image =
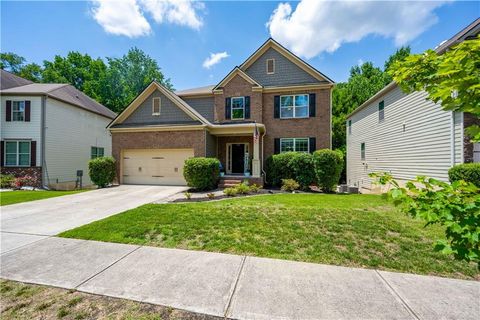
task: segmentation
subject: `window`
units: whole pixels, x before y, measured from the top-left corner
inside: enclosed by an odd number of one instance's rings
[[[30,141],[5,141],[5,166],[30,166]]]
[[[155,97],[154,99],[153,97],[152,108],[152,115],[156,116],[160,115],[161,109],[161,98],[159,97]]]
[[[21,122],[25,121],[25,101],[12,101],[12,121],[21,121]]]
[[[378,106],[379,118],[379,122],[383,121],[384,119],[384,101],[381,101]]]
[[[361,143],[361,160],[364,161],[365,161],[365,143]]]
[[[348,123],[348,133],[351,134],[352,132],[352,120],[349,120]]]
[[[232,97],[231,100],[231,119],[244,119],[245,113],[245,101],[244,97]]]
[[[309,139],[307,138],[281,138],[280,141],[280,152],[287,152],[291,151],[298,152],[309,152]]]
[[[91,159],[94,159],[98,157],[103,157],[104,155],[104,148],[102,147],[91,147]]]
[[[308,117],[309,113],[309,97],[306,93],[301,95],[297,95],[281,96],[280,99],[280,118],[303,118]]]
[[[275,72],[275,60],[273,59],[268,59],[267,58],[266,63],[267,74],[274,74]]]

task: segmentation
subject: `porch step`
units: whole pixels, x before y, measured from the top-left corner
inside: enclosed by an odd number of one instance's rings
[[[219,183],[219,187],[224,188],[229,187],[233,187],[241,183],[242,183],[243,179],[234,179],[228,178],[226,179],[221,179]]]

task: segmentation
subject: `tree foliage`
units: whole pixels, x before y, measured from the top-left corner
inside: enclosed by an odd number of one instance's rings
[[[131,48],[122,58],[106,58],[106,62],[100,58],[93,58],[89,55],[76,52],[70,52],[64,57],[57,54],[52,61],[44,61],[43,66],[33,63],[27,64],[24,58],[13,53],[1,53],[0,60],[0,67],[17,75],[35,82],[54,83],[69,83],[75,87],[115,112],[121,112],[151,81],[155,80],[172,90],[170,80],[165,78],[157,62],[143,51],[137,48]]]
[[[480,118],[480,38],[476,39],[464,41],[442,54],[439,54],[432,50],[428,50],[421,54],[411,55],[407,57],[402,61],[395,61],[389,71],[389,72],[404,91],[409,92],[425,90],[429,99],[436,103],[441,102],[442,108],[447,111],[459,111],[471,113]],[[480,126],[472,126],[468,129],[474,141],[480,141]]]

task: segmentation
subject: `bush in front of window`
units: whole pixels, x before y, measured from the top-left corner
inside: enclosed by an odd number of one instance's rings
[[[450,182],[453,182],[462,180],[466,182],[470,182],[474,184],[478,187],[480,187],[480,163],[466,163],[462,164],[456,165],[449,169],[448,173]]]
[[[271,156],[267,158],[265,166],[266,174],[266,183],[271,186],[281,186],[282,179],[294,179],[294,169],[290,166],[291,160],[298,154],[295,152],[283,152],[285,153],[276,154]]]
[[[0,174],[0,188],[4,189],[7,188],[12,188],[15,180],[15,177],[12,175],[8,175]]]
[[[290,159],[289,166],[293,171],[294,180],[298,182],[301,189],[304,190],[309,190],[310,185],[315,184],[315,173],[313,163],[313,155],[309,153],[298,152]]]
[[[106,187],[114,181],[116,174],[115,158],[109,157],[99,157],[89,161],[88,165],[89,173],[90,178],[94,184],[101,188]]]
[[[323,150],[318,150],[313,153],[313,158],[314,168],[317,180],[318,186],[325,192],[333,192],[340,179],[344,161],[343,158],[343,154],[339,150],[334,151],[329,149],[321,149]]]
[[[183,174],[188,186],[200,191],[211,190],[217,188],[219,180],[220,174],[220,161],[215,158],[195,157],[197,158],[190,158],[186,160],[184,165]]]

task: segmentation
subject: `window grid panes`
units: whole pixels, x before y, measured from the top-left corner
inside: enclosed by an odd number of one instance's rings
[[[280,140],[280,152],[291,152],[289,151],[298,152],[309,152],[309,139],[307,138],[283,138],[281,139]]]
[[[30,141],[5,141],[5,166],[30,166]]]
[[[282,96],[280,98],[280,118],[303,118],[308,117],[309,96],[305,94],[300,95],[296,95]]]
[[[12,101],[12,121],[25,121],[25,101]]]
[[[244,119],[244,111],[245,113],[244,106],[244,97],[233,97],[231,100],[231,118],[234,119]]]
[[[104,148],[102,147],[91,147],[91,159],[94,159],[98,157],[103,157],[104,155]]]

